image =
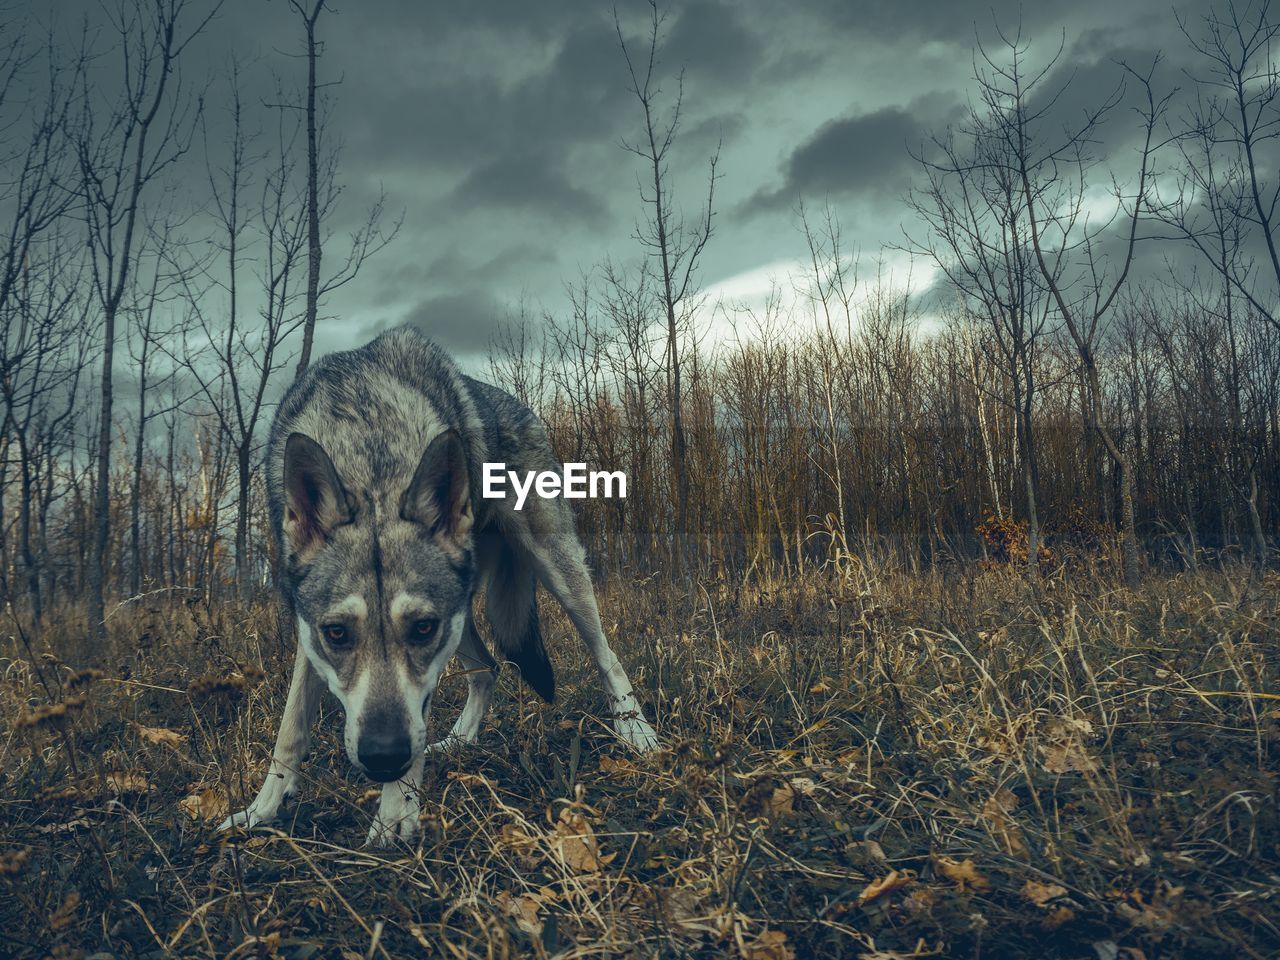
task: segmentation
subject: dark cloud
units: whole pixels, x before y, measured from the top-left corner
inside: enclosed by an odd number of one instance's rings
[[[510,51],[479,45],[468,75],[437,74],[429,67],[418,72],[383,64],[348,81],[351,95],[365,107],[350,118],[349,151],[364,164],[421,171],[446,170],[491,162],[496,155],[537,150],[553,145],[563,150],[579,143],[609,141],[617,135],[616,120],[628,95],[612,23],[597,17],[578,23],[563,34],[549,63],[517,78],[511,77]],[[400,55],[430,63],[430,53],[405,50]]]
[[[449,204],[454,213],[487,208],[531,213],[551,218],[558,225],[576,221],[591,226],[599,225],[606,217],[604,204],[589,192],[571,183],[565,173],[555,167],[553,160],[533,154],[505,154],[474,168],[450,195]]]
[[[496,318],[522,293],[554,310],[565,278],[607,256],[632,261],[643,255],[631,232],[644,213],[636,191],[640,162],[618,146],[638,133],[641,118],[618,46],[612,2],[497,0],[468,4],[424,3],[420,0],[331,0],[321,23],[321,80],[342,82],[328,88],[331,142],[343,142],[339,179],[345,189],[327,226],[338,249],[384,185],[390,212],[406,212],[401,235],[326,305],[336,320],[318,334],[322,344],[347,344],[376,318],[410,317],[458,350],[483,350]],[[802,195],[875,212],[848,224],[849,242],[870,251],[898,237],[905,212],[897,202],[915,171],[907,149],[944,130],[973,88],[971,55],[975,33],[992,42],[995,22],[1021,31],[1046,57],[1065,36],[1064,55],[1053,82],[1071,79],[1046,130],[1055,129],[1115,87],[1117,56],[1138,60],[1160,46],[1172,54],[1163,75],[1174,82],[1183,44],[1166,0],[1082,0],[1074,4],[1028,4],[1023,0],[924,0],[908,5],[888,0],[798,0],[784,8],[758,0],[674,0],[668,6],[661,66],[663,94],[674,94],[677,73],[684,68],[684,111],[669,170],[676,207],[695,208],[705,195],[706,158],[723,138],[717,195],[721,217],[702,269],[708,284],[801,253],[789,221],[792,205]],[[222,12],[179,65],[189,90],[211,82],[206,120],[216,150],[227,142],[224,74],[231,53],[245,61],[244,88],[268,148],[276,117],[262,103],[275,98],[276,76],[287,97],[304,81],[300,24],[284,0],[226,0]],[[1100,153],[1126,163],[1132,156],[1130,101],[1124,102],[1101,132]],[[203,147],[198,143],[175,178],[174,196],[187,196],[198,211],[205,181]],[[56,11],[73,44],[81,16],[102,19],[100,0],[59,0],[30,10]],[[644,48],[648,4],[642,0],[616,0],[628,41]],[[212,0],[190,0],[193,13]],[[199,234],[198,213],[188,232]]]
[[[440,253],[441,243],[434,239],[427,247],[417,246],[418,258],[401,261],[384,261],[383,266],[373,266],[375,280],[371,285],[375,291],[368,303],[377,308],[394,307],[417,301],[428,290],[477,289],[485,287],[519,286],[521,279],[536,271],[555,275],[557,262],[552,245],[524,242],[499,248],[495,254],[492,248],[466,243],[448,244]]]
[[[683,6],[667,34],[663,52],[663,62],[675,69],[683,68],[688,76],[696,81],[707,79],[723,84],[748,83],[770,56],[761,37],[748,28],[744,20],[744,6],[713,2],[694,2]]]
[[[990,0],[980,3],[967,3],[954,0],[914,0],[909,6],[894,0],[814,0],[798,7],[799,15],[814,19],[833,31],[855,31],[862,37],[945,41],[968,47],[978,34],[989,35],[997,25],[1006,33],[1027,35],[1056,26],[1065,11],[1060,5],[1047,3],[1026,3],[1021,0]],[[1114,19],[1115,5],[1107,0],[1075,0],[1070,9],[1072,19],[1081,24]],[[1136,3],[1131,6],[1136,13],[1141,11],[1141,5]]]
[[[914,167],[909,151],[928,138],[930,132],[958,115],[959,103],[951,97],[937,96],[902,107],[892,106],[868,113],[828,121],[786,158],[783,168],[783,182],[777,188],[759,191],[749,202],[748,211],[765,211],[791,207],[801,197],[835,197],[854,194],[901,194],[909,184]]]
[[[750,121],[746,113],[740,110],[708,117],[700,122],[687,127],[681,131],[681,144],[686,156],[693,157],[709,156],[717,150],[733,143],[748,129]]]
[[[410,322],[447,349],[461,355],[485,352],[507,311],[506,307],[484,289],[466,289],[427,297],[416,304],[404,314],[375,324],[366,331],[366,336],[371,337],[393,325]]]

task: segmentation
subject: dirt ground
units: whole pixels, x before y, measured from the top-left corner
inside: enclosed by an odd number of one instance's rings
[[[505,670],[479,746],[427,761],[419,841],[411,848],[363,849],[376,795],[342,753],[337,702],[326,702],[301,792],[277,830],[219,837],[212,826],[258,788],[283,703],[291,655],[280,656],[269,609],[138,602],[112,614],[108,648],[88,649],[81,629],[54,622],[37,637],[8,620],[0,652],[0,954],[17,957],[724,957],[1036,957],[1102,960],[1280,956],[1280,853],[1276,773],[1280,760],[1280,578],[1230,571],[1149,579],[1138,592],[1116,590],[1092,575],[1051,579],[1035,592],[1011,572],[957,567],[917,576],[853,566],[839,578],[699,587],[695,601],[655,583],[613,583],[601,591],[605,624],[664,742],[662,751],[637,757],[609,737],[587,655],[559,611],[543,599],[544,628],[559,675],[560,701],[545,706]],[[431,726],[446,731],[466,694],[456,673],[443,680]]]

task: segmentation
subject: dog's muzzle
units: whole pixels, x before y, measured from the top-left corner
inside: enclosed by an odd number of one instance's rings
[[[373,730],[361,733],[357,746],[357,758],[360,765],[371,779],[385,783],[399,780],[408,770],[411,763],[411,745],[409,735],[404,731],[388,732]]]

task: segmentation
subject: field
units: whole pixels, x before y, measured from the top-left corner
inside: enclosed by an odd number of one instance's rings
[[[839,577],[699,587],[694,600],[657,583],[614,583],[601,588],[606,626],[665,742],[660,753],[637,758],[607,736],[587,657],[558,610],[543,601],[544,625],[563,691],[555,706],[540,703],[507,670],[479,746],[427,763],[421,836],[413,849],[363,850],[373,795],[341,751],[333,701],[323,711],[303,790],[278,830],[220,838],[211,824],[257,789],[282,705],[290,661],[277,650],[269,608],[172,604],[150,596],[112,612],[108,647],[91,650],[75,631],[52,626],[37,640],[8,625],[0,700],[4,802],[0,826],[0,954],[17,957],[713,957],[1046,957],[1135,960],[1175,957],[1275,957],[1280,950],[1280,861],[1276,769],[1280,754],[1280,581],[1241,569],[1147,579],[1138,591],[1115,590],[1087,571],[1031,589],[1009,571],[957,566],[911,575],[852,563]],[[450,724],[466,692],[456,674],[443,680],[432,727]]]

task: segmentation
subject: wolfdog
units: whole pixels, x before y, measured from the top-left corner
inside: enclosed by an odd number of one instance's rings
[[[496,459],[518,470],[559,470],[542,424],[528,408],[503,391],[464,375],[438,346],[411,327],[399,327],[357,349],[325,356],[292,385],[279,405],[269,436],[266,463],[270,523],[282,561],[278,585],[285,626],[296,618],[298,645],[284,712],[265,783],[249,807],[224,821],[223,829],[274,820],[283,799],[293,793],[323,688],[327,686],[345,708],[344,745],[351,762],[384,787],[368,839],[374,845],[413,837],[418,824],[418,792],[426,753],[476,741],[494,689],[497,667],[473,620],[473,595],[483,585],[486,615],[501,660],[513,663],[528,686],[551,703],[556,683],[540,632],[535,587],[540,581],[566,611],[598,667],[613,730],[622,741],[641,751],[657,746],[656,733],[643,716],[626,673],[607,642],[570,508],[562,499],[531,498],[517,513],[513,499],[484,499],[479,492],[483,464]],[[456,653],[467,671],[468,695],[460,715],[446,739],[428,745],[426,718],[445,665]]]

